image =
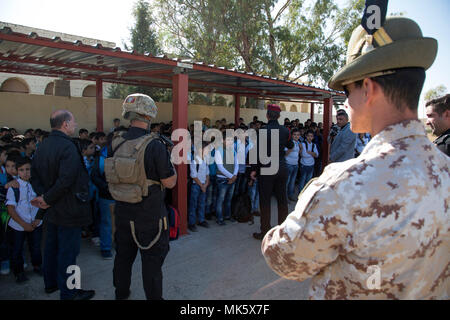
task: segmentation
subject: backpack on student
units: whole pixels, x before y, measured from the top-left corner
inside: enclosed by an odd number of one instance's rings
[[[169,239],[170,241],[178,239],[179,235],[180,223],[180,217],[179,213],[177,209],[170,205],[167,205],[168,216],[169,222]]]
[[[232,209],[232,217],[237,221],[241,223],[250,222],[254,223],[253,222],[253,217],[251,209],[251,200],[248,194],[246,193],[242,193],[244,194],[239,194],[235,197],[233,198],[231,211]]]
[[[316,148],[317,153],[319,153],[317,146],[313,141],[312,143],[311,152],[314,152],[314,148]],[[308,151],[308,147],[306,143],[306,141],[302,141],[301,144],[302,145],[304,145],[306,150]],[[303,153],[300,153],[300,157],[298,158],[301,158],[301,154]],[[314,161],[315,162],[316,162],[315,158]]]
[[[3,200],[0,206],[0,217],[2,228],[3,226],[6,232],[7,228],[9,221],[11,218],[7,211],[7,208],[4,201],[3,203]],[[12,190],[13,190],[16,203],[18,203],[20,199],[20,189],[18,188],[14,188],[13,186]]]
[[[7,209],[4,203],[2,203],[4,202],[0,203],[0,213],[1,227],[4,228],[4,232],[6,232],[9,221],[11,217],[9,215],[7,211]]]

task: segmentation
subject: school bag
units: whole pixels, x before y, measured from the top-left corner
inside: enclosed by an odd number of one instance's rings
[[[180,223],[180,217],[179,213],[177,209],[170,205],[166,205],[167,211],[168,211],[169,227],[169,241],[175,240],[178,239],[179,235]]]
[[[312,143],[311,150],[308,150],[308,144],[307,146],[306,141],[301,142],[301,145],[304,145],[306,150],[312,152],[314,152],[314,149],[315,147],[318,154],[319,152],[317,145],[313,142]],[[299,158],[299,160],[300,160],[302,153],[301,151]],[[316,160],[314,157],[314,162],[316,162]]]
[[[3,199],[2,200],[0,206],[0,217],[2,228],[3,226],[5,231],[6,231],[8,226],[9,221],[11,218],[7,211],[7,208]],[[13,190],[16,203],[18,203],[20,199],[20,189],[18,188],[14,188],[13,186],[12,190]]]
[[[251,204],[251,200],[248,194],[246,193],[242,193],[244,194],[239,194],[233,199],[232,204],[232,217],[237,221],[241,223],[247,222],[252,220]]]

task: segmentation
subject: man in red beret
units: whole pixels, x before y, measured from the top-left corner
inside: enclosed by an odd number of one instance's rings
[[[289,138],[289,130],[285,127],[280,125],[278,121],[280,116],[281,108],[275,104],[268,104],[267,113],[268,124],[260,129],[257,135],[258,155],[258,159],[257,163],[252,165],[251,177],[254,181],[258,175],[259,194],[261,217],[261,229],[259,233],[254,233],[253,237],[261,241],[264,236],[271,228],[271,198],[273,194],[276,197],[278,206],[278,225],[284,221],[288,214],[287,185],[288,171],[285,159],[285,148],[291,149],[295,146]],[[261,161],[264,154],[263,144],[266,144],[267,156],[270,160],[269,162],[265,161]],[[275,174],[268,174],[264,172],[271,167],[279,167]],[[278,141],[273,141],[276,148],[272,151],[272,134],[275,138],[278,132]],[[280,163],[272,163],[272,161],[277,161]],[[263,134],[267,132],[267,136]]]

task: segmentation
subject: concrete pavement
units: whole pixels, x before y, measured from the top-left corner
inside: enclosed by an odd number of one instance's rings
[[[252,233],[259,231],[259,217],[255,217],[255,224],[251,225],[244,223],[229,223],[225,226],[218,226],[213,220],[209,221],[211,227],[207,229],[198,226],[199,231],[182,237],[170,243],[170,250],[163,266],[163,297],[168,300],[290,300],[307,299],[310,280],[299,283],[281,278],[268,267],[260,250],[261,242],[252,237]],[[83,289],[93,289],[97,292],[94,299],[103,300],[114,299],[114,290],[112,276],[113,260],[102,260],[99,247],[94,247],[88,239],[83,239],[77,262],[81,269],[81,281]],[[11,299],[30,299],[53,300],[59,299],[59,291],[49,295],[43,291],[43,279],[31,271],[27,271],[27,276],[31,279],[23,284],[16,284],[12,274],[0,276],[0,300]],[[137,300],[145,299],[142,283],[140,254],[138,253],[133,269],[131,292],[130,299]],[[272,198],[272,225],[276,225],[277,218],[276,209],[276,200]],[[291,212],[294,208],[295,203],[291,202],[289,206]]]

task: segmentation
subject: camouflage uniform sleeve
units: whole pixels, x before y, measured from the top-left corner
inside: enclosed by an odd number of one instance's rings
[[[345,254],[353,250],[353,221],[350,216],[350,210],[332,188],[315,181],[301,195],[295,209],[282,224],[271,229],[266,235],[262,243],[262,251],[268,265],[279,275],[288,279],[302,281],[313,276],[337,259],[340,254]]]

